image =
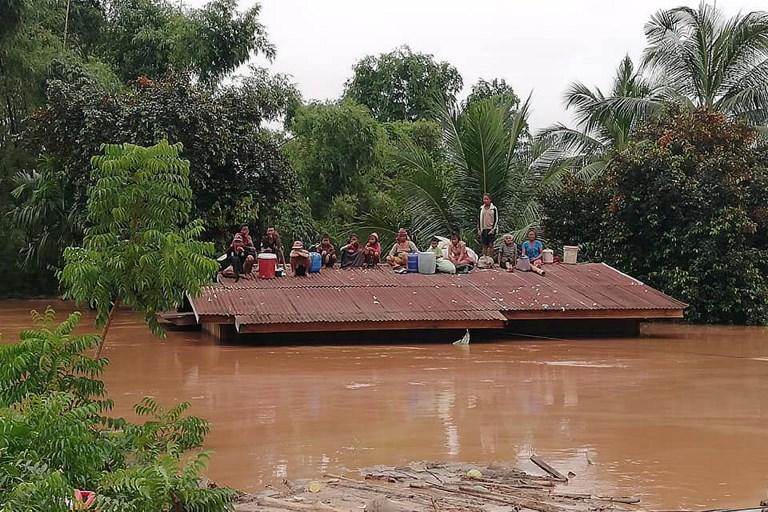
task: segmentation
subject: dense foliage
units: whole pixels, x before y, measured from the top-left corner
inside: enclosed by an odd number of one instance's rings
[[[426,150],[408,142],[402,145],[398,163],[402,169],[401,176],[396,183],[396,190],[405,211],[411,219],[414,237],[424,245],[434,235],[447,236],[457,230],[468,240],[474,242],[479,208],[484,193],[488,192],[501,210],[499,227],[502,232],[509,230],[517,231],[518,239],[535,221],[537,191],[544,181],[535,176],[531,170],[524,136],[529,106],[528,100],[515,111],[511,97],[495,96],[486,99],[472,101],[461,111],[455,104],[439,103],[435,106],[442,131],[445,161],[436,160]]]
[[[613,155],[607,170],[598,180],[590,183],[571,178],[562,189],[549,194],[545,199],[547,236],[558,243],[580,244],[589,259],[606,262],[690,304],[688,319],[701,322],[768,323],[768,208],[765,199],[768,188],[768,149],[755,147],[757,132],[745,125],[730,121],[721,113],[702,110],[669,115],[645,126],[624,150]]]
[[[346,84],[345,97],[352,99],[368,107],[375,118],[381,121],[411,121],[429,117],[432,103],[436,97],[452,97],[462,89],[463,79],[456,68],[446,62],[436,62],[432,55],[415,52],[405,45],[390,52],[375,56],[366,56],[355,65],[353,77]]]
[[[549,227],[574,221],[556,214],[586,203],[602,212],[603,197],[592,193],[597,186],[612,197],[614,184],[601,177],[620,155],[644,150],[646,126],[656,126],[663,112],[675,107],[681,115],[703,108],[746,123],[765,135],[768,106],[768,12],[754,11],[727,17],[711,5],[665,9],[653,15],[644,26],[647,44],[638,65],[627,57],[621,61],[608,89],[573,82],[565,92],[565,102],[575,124],[556,124],[532,135],[526,122],[533,102],[523,99],[503,77],[481,79],[463,91],[463,79],[455,66],[403,45],[383,54],[365,56],[356,63],[340,97],[304,103],[290,77],[254,67],[233,75],[254,54],[270,60],[277,54],[260,19],[260,5],[237,10],[235,0],[213,0],[192,9],[168,0],[69,1],[7,0],[0,5],[0,183],[0,229],[9,236],[0,251],[0,296],[55,292],[54,273],[62,268],[62,248],[83,243],[88,187],[92,185],[90,159],[104,143],[151,146],[164,139],[184,146],[193,201],[191,216],[205,221],[204,238],[223,248],[241,222],[249,223],[257,242],[268,226],[275,225],[285,239],[315,243],[321,233],[329,233],[338,246],[354,231],[363,236],[377,230],[385,246],[400,226],[408,227],[418,242],[457,229],[474,245],[475,212],[483,192],[490,191],[501,213],[502,229],[518,235],[529,226],[540,226],[544,211]],[[690,318],[711,321],[760,321],[752,315],[692,313]],[[600,240],[599,225],[579,225],[579,240]],[[652,281],[673,296],[683,288],[672,278]],[[738,155],[760,160],[762,153],[759,140]],[[692,281],[711,277],[704,266],[689,269]],[[638,258],[658,249],[646,244]],[[556,243],[560,235],[553,231],[543,235]],[[587,254],[603,258],[587,243]]]
[[[296,136],[291,146],[292,164],[301,176],[314,214],[323,217],[327,214],[334,196],[346,194],[354,194],[365,189],[373,171],[380,161],[386,138],[385,130],[371,116],[367,109],[351,101],[347,101],[337,104],[319,104],[300,107],[290,128]]]
[[[76,488],[96,491],[96,500],[91,508],[102,511],[138,512],[194,510],[209,512],[231,510],[232,491],[222,488],[204,488],[201,477],[210,453],[198,451],[208,430],[208,424],[200,418],[183,415],[190,405],[182,402],[167,411],[148,397],[135,407],[135,413],[146,420],[142,425],[107,416],[112,406],[103,383],[98,379],[108,363],[105,359],[93,359],[83,354],[99,344],[99,337],[90,335],[74,336],[80,314],[74,314],[59,325],[53,325],[54,313],[50,309],[43,315],[37,315],[40,327],[22,332],[18,343],[0,346],[0,508],[3,512],[68,511]]]
[[[258,217],[263,210],[288,197],[295,185],[295,179],[275,142],[260,126],[262,121],[276,118],[283,104],[274,105],[282,99],[269,97],[265,102],[252,101],[248,119],[242,119],[243,88],[231,87],[214,94],[191,82],[189,75],[175,74],[158,81],[141,79],[119,94],[110,94],[97,83],[84,76],[72,82],[57,80],[49,82],[47,103],[29,119],[22,134],[24,142],[32,152],[44,151],[56,160],[71,182],[77,185],[76,195],[82,202],[89,180],[90,158],[102,144],[126,141],[141,145],[152,145],[164,138],[182,143],[191,162],[190,176],[196,215],[204,219],[209,226],[226,227]],[[267,77],[253,74],[244,80],[246,87],[256,88]]]
[[[675,92],[678,99],[699,108],[712,109],[752,124],[763,125],[768,121],[768,100],[766,59],[768,59],[768,12],[762,11],[739,13],[728,19],[715,7],[702,1],[698,9],[682,7],[659,11],[644,27],[648,44],[643,55],[643,65]]]
[[[206,237],[223,240],[237,223],[268,217],[279,202],[289,199],[297,182],[279,148],[279,138],[261,126],[291,115],[301,98],[288,78],[254,67],[238,78],[230,73],[256,53],[271,58],[276,52],[259,20],[260,5],[239,12],[233,0],[214,0],[201,7],[189,9],[163,0],[124,0],[108,3],[79,0],[55,3],[32,0],[2,1],[3,25],[0,37],[0,225],[8,236],[0,261],[0,272],[10,277],[0,282],[0,296],[52,293],[63,247],[81,241],[91,157],[103,143],[152,145],[164,138],[183,143],[192,162],[191,175],[196,214],[207,222]]]
[[[179,10],[177,4],[162,0],[119,0],[110,2],[104,13],[104,56],[123,80],[131,80],[141,75],[157,79],[171,68],[191,70],[204,82],[215,82],[244,62],[254,53],[261,53],[271,58],[275,55],[275,48],[267,39],[265,27],[258,21],[260,6],[256,4],[243,13],[238,13],[236,0],[212,0],[198,9]]]
[[[204,230],[202,220],[189,220],[192,192],[189,186],[189,161],[180,158],[181,144],[169,145],[166,140],[148,148],[128,144],[104,146],[103,155],[93,156],[94,184],[90,189],[87,208],[88,222],[82,246],[68,247],[64,252],[65,265],[59,275],[67,297],[90,304],[97,309],[97,323],[105,323],[112,310],[112,304],[120,302],[142,313],[153,331],[161,333],[156,317],[157,313],[178,307],[183,302],[185,293],[198,294],[202,286],[209,282],[217,268],[215,261],[209,258],[214,252],[213,244],[197,240]]]

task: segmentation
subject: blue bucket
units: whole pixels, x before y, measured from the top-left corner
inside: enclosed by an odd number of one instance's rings
[[[310,252],[310,266],[309,271],[312,273],[316,273],[320,272],[322,264],[322,258],[320,254],[316,252]]]
[[[418,273],[418,265],[419,257],[418,253],[409,253],[407,256],[407,271],[410,273]]]

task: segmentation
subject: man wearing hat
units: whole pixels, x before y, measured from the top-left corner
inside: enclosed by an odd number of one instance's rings
[[[228,256],[229,266],[221,273],[227,277],[233,277],[238,281],[242,273],[248,279],[252,270],[255,260],[254,256],[248,253],[241,233],[236,233],[228,251]]]
[[[307,273],[310,266],[310,258],[309,251],[305,249],[302,241],[295,241],[292,246],[290,254],[290,262],[294,277],[295,276],[305,276]]]

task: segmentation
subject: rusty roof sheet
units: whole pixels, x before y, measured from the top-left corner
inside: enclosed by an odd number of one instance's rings
[[[545,277],[529,272],[509,273],[497,270],[477,270],[465,275],[450,275],[396,274],[383,265],[373,269],[324,269],[319,273],[297,278],[222,280],[217,284],[204,288],[201,296],[192,300],[193,308],[198,317],[216,317],[233,321],[236,325],[280,323],[421,321],[432,320],[503,320],[505,312],[554,310],[567,311],[684,310],[686,305],[604,264],[588,264],[574,265],[547,265]]]

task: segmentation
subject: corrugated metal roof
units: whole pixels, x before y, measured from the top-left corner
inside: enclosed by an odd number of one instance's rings
[[[457,320],[502,320],[516,312],[555,311],[677,311],[682,312],[686,305],[604,264],[560,265],[547,265],[545,277],[529,272],[509,273],[497,270],[474,271],[465,275],[450,275],[396,274],[384,265],[374,269],[324,269],[321,273],[300,277],[286,277],[269,280],[251,279],[222,279],[220,283],[204,289],[201,296],[192,300],[193,308],[198,317],[215,317],[234,321],[237,326],[250,324],[346,322],[391,322]]]

